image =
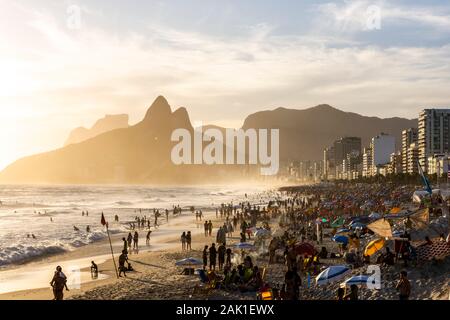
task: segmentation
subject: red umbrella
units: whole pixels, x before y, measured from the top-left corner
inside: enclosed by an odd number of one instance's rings
[[[297,254],[303,255],[305,254],[311,256],[315,255],[317,251],[316,250],[314,246],[309,243],[300,243],[302,244],[298,244],[295,246],[295,250]]]

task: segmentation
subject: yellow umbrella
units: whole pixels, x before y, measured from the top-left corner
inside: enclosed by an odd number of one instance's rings
[[[364,253],[364,255],[369,256],[371,256],[383,248],[385,244],[385,242],[384,238],[379,238],[381,239],[374,240],[369,243],[366,247]]]

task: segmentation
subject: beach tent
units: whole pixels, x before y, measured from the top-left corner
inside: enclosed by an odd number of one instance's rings
[[[332,240],[338,243],[347,244],[348,244],[348,237],[340,235],[337,235],[333,237]]]
[[[384,247],[385,243],[385,241],[383,238],[379,238],[381,239],[374,240],[370,242],[369,243],[366,247],[364,251],[364,255],[368,256],[372,256],[373,255]]]
[[[367,285],[367,282],[369,278],[369,276],[365,275],[356,275],[358,276],[353,276],[349,278],[340,284],[341,287],[344,287],[354,285]]]
[[[380,236],[389,238],[392,237],[392,231],[390,223],[385,219],[379,219],[372,223],[367,226],[368,230],[369,229]]]
[[[340,265],[336,266],[331,266],[320,273],[316,278],[316,284],[318,285],[322,285],[334,282],[340,280],[350,273],[351,273],[351,269],[348,267],[343,265]]]
[[[203,261],[200,260],[195,258],[189,257],[191,258],[187,258],[177,261],[175,264],[175,265],[180,266],[201,266],[203,265]]]

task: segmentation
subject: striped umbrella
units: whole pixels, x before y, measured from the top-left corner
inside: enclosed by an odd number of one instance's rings
[[[341,282],[341,287],[349,286],[354,285],[367,285],[367,282],[369,278],[369,276],[365,275],[358,275],[349,278],[342,283]]]
[[[351,269],[346,266],[342,265],[337,265],[339,266],[331,266],[325,270],[320,273],[316,278],[316,284],[318,285],[322,285],[337,281],[343,278],[352,271],[351,270]]]

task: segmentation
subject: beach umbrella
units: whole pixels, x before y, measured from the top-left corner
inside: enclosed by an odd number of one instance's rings
[[[342,234],[351,232],[351,230],[347,228],[343,228],[339,229],[336,233],[337,234]]]
[[[254,245],[253,245],[249,243],[242,243],[242,242],[237,244],[234,246],[238,249],[244,250],[248,250],[255,249]]]
[[[374,212],[370,214],[369,217],[370,218],[374,220],[380,219],[382,216],[380,213]]]
[[[337,281],[343,278],[352,271],[351,270],[351,269],[346,266],[342,265],[337,265],[339,266],[331,266],[320,273],[316,278],[316,284],[318,285],[322,285]]]
[[[201,266],[203,265],[203,261],[200,260],[195,258],[189,257],[191,258],[187,258],[177,261],[175,264],[175,265],[180,266]]]
[[[301,255],[304,254],[311,256],[315,255],[316,251],[317,252],[314,246],[309,243],[308,243],[304,242],[306,243],[302,243],[295,246],[295,249],[296,253]]]
[[[348,237],[340,235],[337,235],[333,237],[332,240],[338,243],[347,244],[348,244]]]
[[[253,234],[257,237],[268,237],[272,234],[271,233],[269,230],[262,228],[263,229],[259,229]]]
[[[331,227],[335,228],[340,227],[342,227],[344,223],[344,219],[341,217],[338,218],[332,222]]]
[[[367,225],[363,223],[359,222],[355,222],[353,223],[349,226],[353,229],[361,228],[359,229],[361,229],[366,227]]]
[[[367,256],[371,256],[383,248],[385,244],[385,242],[384,238],[380,238],[375,240],[374,240],[369,243],[368,244],[365,249],[364,254],[365,255]]]
[[[341,287],[349,286],[354,285],[366,285],[369,278],[369,276],[365,275],[356,275],[358,276],[353,276],[349,278],[342,283],[341,282]]]

